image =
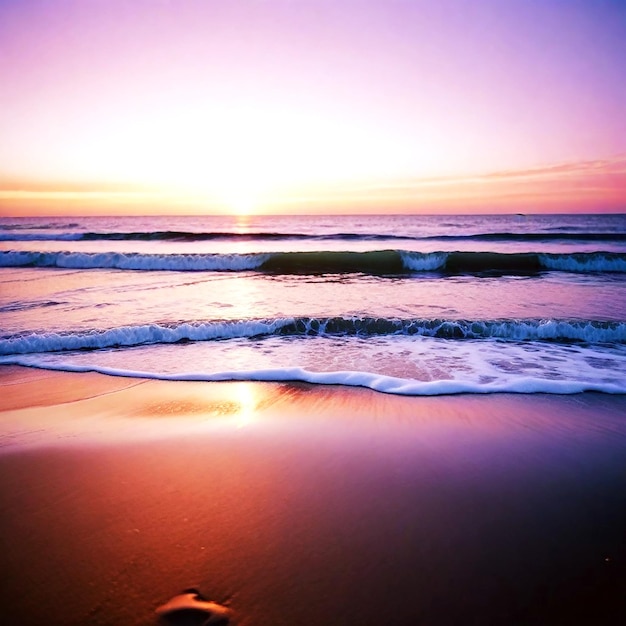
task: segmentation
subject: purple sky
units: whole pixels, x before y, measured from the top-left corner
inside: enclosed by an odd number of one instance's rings
[[[44,200],[45,192],[156,193],[166,199],[192,198],[218,210],[255,210],[341,192],[343,206],[350,201],[350,190],[376,185],[397,189],[400,181],[413,181],[417,188],[402,201],[407,211],[426,178],[467,179],[493,173],[570,164],[570,173],[582,162],[605,162],[610,165],[598,195],[624,201],[623,164],[615,179],[615,160],[626,153],[626,3],[616,1],[538,0],[406,0],[358,1],[260,0],[245,2],[219,0],[18,0],[0,3],[0,210],[21,199],[17,192]]]

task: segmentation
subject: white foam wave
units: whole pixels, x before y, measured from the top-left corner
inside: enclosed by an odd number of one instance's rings
[[[417,381],[360,371],[313,372],[299,367],[264,369],[245,371],[227,371],[211,374],[196,372],[169,374],[87,365],[66,364],[54,365],[39,362],[31,357],[1,357],[0,364],[16,365],[61,371],[78,372],[97,372],[105,375],[175,381],[204,381],[208,382],[231,381],[290,382],[295,381],[326,385],[338,385],[369,388],[379,392],[397,395],[414,396],[431,396],[469,393],[473,394],[506,393],[530,394],[535,393],[560,394],[573,394],[591,391],[615,394],[626,394],[626,381],[605,382],[591,381],[549,380],[527,376],[486,383],[457,380]]]
[[[406,320],[350,317],[344,318],[295,318],[287,317],[264,320],[241,320],[186,323],[175,325],[152,324],[72,333],[30,333],[0,339],[0,355],[103,349],[122,346],[126,347],[151,344],[177,343],[183,341],[205,341],[278,335],[301,336],[358,336],[364,338],[369,336],[400,335],[430,337],[455,340],[469,339],[511,341],[546,341],[561,342],[578,341],[597,344],[626,343],[626,322],[539,320],[468,321],[464,320]]]
[[[540,264],[546,269],[551,270],[581,273],[596,272],[626,272],[626,260],[621,254],[620,256],[600,253],[591,253],[589,254],[540,254],[539,257]]]
[[[104,269],[180,271],[241,271],[257,269],[269,258],[269,254],[173,254],[161,255],[157,254],[123,253],[112,252],[100,253],[54,252],[7,251],[0,253],[0,266],[8,267],[23,266],[56,267],[75,269],[90,269],[99,268]]]
[[[399,251],[404,265],[409,271],[435,271],[444,267],[448,258],[448,253],[443,252],[425,253],[403,251]]]
[[[523,320],[480,322],[443,322],[448,325],[458,325],[466,328],[465,338],[480,338],[485,337],[513,341],[545,340],[543,341],[580,341],[594,343],[611,343],[626,342],[626,322],[607,322],[556,320],[548,319],[546,320]]]
[[[157,325],[129,326],[100,331],[68,334],[52,333],[34,333],[0,340],[0,355],[36,353],[60,351],[99,349],[123,346],[127,347],[149,344],[172,343],[183,341],[200,341],[257,336],[275,333],[281,327],[292,322],[292,319],[287,318],[268,321],[253,321],[213,322],[201,324],[183,324],[173,327]]]

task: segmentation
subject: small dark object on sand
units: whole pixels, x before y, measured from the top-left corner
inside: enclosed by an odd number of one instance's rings
[[[155,612],[163,622],[178,626],[191,626],[228,625],[231,613],[230,609],[218,603],[205,599],[197,589],[185,589],[181,594],[175,596],[166,603],[158,607]]]

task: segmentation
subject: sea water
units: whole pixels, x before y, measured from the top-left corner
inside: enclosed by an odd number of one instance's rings
[[[339,216],[0,218],[0,363],[173,379],[218,380],[298,380],[316,383],[366,386],[383,392],[404,394],[577,392],[587,390],[626,394],[626,216],[619,215],[393,216]]]

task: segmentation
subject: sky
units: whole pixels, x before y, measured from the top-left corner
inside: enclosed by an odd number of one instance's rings
[[[65,0],[0,0],[0,214],[264,213],[317,213],[626,212],[626,2],[613,0]]]

